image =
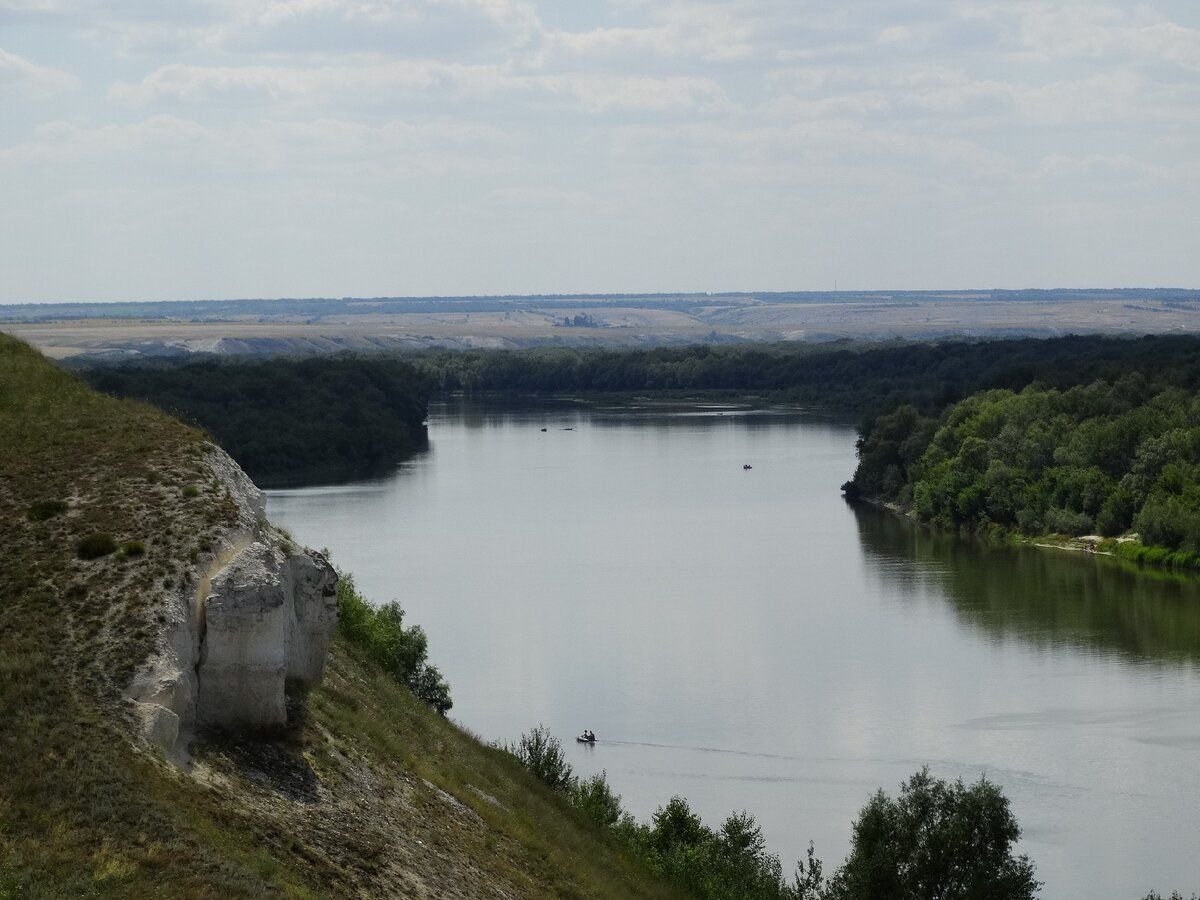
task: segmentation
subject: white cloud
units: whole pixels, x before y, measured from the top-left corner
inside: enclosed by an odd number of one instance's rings
[[[282,101],[303,101],[309,104],[334,103],[375,104],[430,93],[448,99],[479,99],[503,93],[567,98],[590,112],[630,111],[709,110],[717,108],[726,100],[721,87],[712,79],[692,77],[652,77],[588,73],[524,74],[496,65],[466,65],[428,60],[406,60],[349,66],[281,67],[268,66],[214,67],[171,65],[157,69],[135,84],[118,82],[109,89],[108,98],[122,104],[145,105],[162,101],[187,104],[226,103],[272,104]]]
[[[962,18],[987,21],[1003,32],[1025,59],[1043,62],[1084,59],[1133,61],[1147,64],[1170,63],[1191,71],[1200,71],[1200,29],[1187,27],[1171,20],[1148,3],[1122,4],[1107,2],[990,2],[986,0],[960,0],[956,10]]]
[[[41,98],[71,89],[77,85],[77,79],[66,71],[37,65],[17,55],[0,49],[0,95],[8,94],[26,98]]]

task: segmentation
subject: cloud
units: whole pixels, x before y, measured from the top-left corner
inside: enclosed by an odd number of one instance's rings
[[[743,5],[674,2],[653,8],[650,13],[653,24],[637,27],[602,27],[581,31],[547,31],[544,35],[544,47],[548,52],[559,54],[565,58],[625,57],[648,54],[666,57],[681,57],[716,62],[747,59],[754,54],[757,43],[758,23]]]
[[[76,87],[79,81],[71,74],[63,70],[40,66],[15,54],[0,49],[0,95],[7,94],[25,98],[44,98]]]
[[[448,99],[485,99],[501,94],[524,94],[544,98],[565,98],[589,112],[696,110],[717,109],[726,99],[721,87],[712,79],[691,77],[651,77],[593,73],[527,74],[497,65],[467,65],[430,60],[407,60],[347,66],[285,67],[264,66],[210,67],[172,64],[156,70],[137,83],[117,82],[107,93],[113,102],[139,106],[160,102],[191,104],[272,104],[284,101],[303,101],[312,106],[331,103],[376,104],[433,94]]]
[[[493,251],[495,222],[522,219],[528,242],[557,243],[599,271],[625,272],[626,259],[568,246],[570,229],[554,229],[555,219],[621,219],[676,236],[679,246],[708,247],[714,217],[746,246],[777,248],[759,256],[766,283],[802,287],[807,268],[847,253],[859,234],[902,230],[913,250],[913,267],[936,272],[945,255],[930,238],[949,221],[984,223],[993,242],[1011,225],[1033,246],[1050,246],[1057,235],[1037,231],[1063,208],[1104,207],[1109,244],[1124,238],[1160,259],[1193,236],[1200,168],[1200,42],[1183,0],[615,0],[592,4],[559,0],[0,0],[0,19],[22,42],[0,53],[0,99],[19,113],[0,120],[0,191],[9,206],[32,215],[67,197],[92,196],[100,207],[128,202],[130,238],[154,242],[156,199],[167,195],[188,206],[197,231],[239,229],[238,216],[215,218],[205,197],[267,197],[280,218],[297,218],[317,208],[302,199],[315,191],[342,217],[327,242],[366,245],[379,239],[356,222],[360,210],[372,210],[376,226],[406,229],[421,260],[437,257],[424,224],[432,221],[480,254],[475,278],[508,277],[488,289],[517,289],[521,265]],[[663,261],[660,285],[705,287],[694,270]],[[164,252],[156,285],[188,269]],[[423,290],[449,289],[443,267],[430,269]],[[23,283],[54,285],[53,266],[43,266]],[[1130,209],[1154,227],[1120,233]],[[789,244],[796,216],[812,225],[801,243]],[[957,269],[993,251],[980,243]],[[541,261],[529,260],[529,277],[545,282]],[[1083,255],[1061,271],[1089,272]],[[1200,275],[1194,260],[1171,269]],[[46,216],[47,235],[62,217]],[[838,242],[823,227],[836,220]]]
[[[170,115],[155,115],[131,123],[88,126],[62,120],[44,123],[29,140],[0,150],[0,167],[31,167],[90,166],[105,169],[136,163],[125,178],[139,179],[143,173],[165,167],[219,180],[226,174],[272,175],[296,179],[327,178],[331,167],[357,180],[367,176],[405,179],[454,171],[488,172],[504,167],[513,142],[503,131],[456,120],[413,122],[393,120],[370,124],[334,118],[305,121],[261,121],[208,126],[193,119]]]
[[[1200,29],[1187,27],[1171,20],[1150,4],[1120,4],[1101,2],[990,2],[986,0],[960,0],[955,12],[962,18],[985,21],[1005,34],[1008,42],[1024,59],[1042,62],[1061,60],[1114,60],[1152,64],[1170,63],[1190,71],[1200,71]]]

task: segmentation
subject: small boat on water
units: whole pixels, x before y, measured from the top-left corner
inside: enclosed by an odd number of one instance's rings
[[[593,732],[585,731],[584,733],[576,737],[576,742],[584,744],[596,744],[596,738]]]
[[[744,464],[743,466],[743,470],[750,470],[753,468],[752,465],[748,464]]]

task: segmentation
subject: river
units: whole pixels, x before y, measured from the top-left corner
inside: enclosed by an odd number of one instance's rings
[[[734,809],[753,812],[788,871],[811,840],[831,871],[848,850],[852,819],[876,788],[895,793],[900,782],[926,764],[936,776],[974,780],[984,775],[1002,786],[1024,831],[1021,848],[1035,860],[1046,898],[1141,898],[1148,890],[1200,889],[1200,668],[1200,590],[1195,582],[1130,570],[1106,559],[1061,551],[995,547],[921,530],[884,512],[848,506],[836,488],[853,469],[855,432],[849,424],[798,411],[649,405],[614,408],[550,404],[435,405],[428,420],[431,450],[380,481],[269,492],[268,514],[308,545],[324,547],[374,601],[397,599],[430,636],[430,654],[452,685],[455,718],[486,739],[513,739],[540,721],[564,739],[577,773],[604,771],[629,810],[641,818],[678,793],[715,826]],[[586,727],[601,739],[594,748],[569,740]]]

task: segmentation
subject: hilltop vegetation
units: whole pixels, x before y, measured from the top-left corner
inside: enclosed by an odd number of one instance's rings
[[[260,486],[283,486],[348,479],[380,473],[428,445],[424,424],[431,384],[421,373],[400,359],[377,357],[321,357],[249,361],[209,359],[180,365],[163,362],[91,369],[82,373],[95,388],[115,396],[139,398],[209,432]]]

